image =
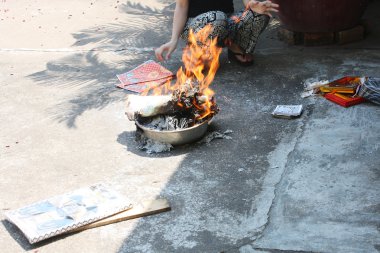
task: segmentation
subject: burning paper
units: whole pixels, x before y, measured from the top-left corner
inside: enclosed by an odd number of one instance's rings
[[[178,90],[171,95],[161,96],[141,96],[129,95],[127,98],[127,109],[126,114],[130,120],[135,120],[147,127],[161,131],[170,130],[182,129],[194,126],[212,118],[219,110],[213,97],[210,101],[205,95],[195,91],[192,94]]]
[[[140,139],[140,147],[151,153],[162,152],[170,150],[172,145],[182,145],[199,140],[206,132],[208,124],[213,117],[217,114],[219,110],[216,103],[214,90],[208,88],[214,79],[217,70],[219,66],[219,57],[222,50],[217,44],[217,38],[210,38],[209,35],[213,28],[210,24],[196,33],[190,31],[188,43],[182,56],[184,66],[179,69],[176,76],[177,78],[175,83],[167,82],[161,86],[146,90],[141,96],[129,95],[127,98],[127,108],[126,113],[129,119],[136,121],[137,130],[136,134],[138,137],[138,132],[143,131],[144,135],[152,139]]]
[[[157,126],[160,130],[184,128],[194,126],[212,118],[219,110],[216,104],[214,93],[209,87],[214,79],[217,70],[219,66],[219,56],[222,49],[217,46],[217,38],[210,39],[209,36],[212,26],[208,25],[200,31],[196,33],[190,32],[188,44],[184,50],[182,58],[185,67],[179,69],[177,73],[177,81],[173,84],[168,82],[162,86],[147,90],[140,96],[129,95],[127,99],[127,115],[130,120],[138,120],[140,123]],[[165,122],[167,126],[162,126]]]

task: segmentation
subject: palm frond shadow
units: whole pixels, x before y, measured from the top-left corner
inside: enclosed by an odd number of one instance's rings
[[[52,108],[48,109],[53,119],[59,122],[65,122],[69,128],[75,127],[76,119],[86,111],[92,109],[101,109],[113,102],[120,101],[124,98],[125,92],[116,88],[117,80],[116,75],[130,70],[153,56],[153,52],[148,49],[159,45],[168,38],[167,31],[161,29],[170,25],[170,18],[163,15],[174,8],[169,4],[162,11],[127,2],[123,10],[127,12],[131,8],[146,14],[128,14],[136,17],[128,18],[129,22],[112,23],[100,26],[96,26],[85,29],[72,35],[77,40],[71,47],[91,46],[90,50],[85,51],[78,48],[78,52],[54,61],[47,62],[45,70],[27,76],[38,84],[49,87],[53,86],[65,89],[70,93],[75,87],[74,94],[60,102]]]
[[[62,89],[69,89],[77,86],[75,94],[71,94],[69,99],[65,99],[61,102],[58,101],[54,107],[49,109],[53,119],[59,122],[65,122],[68,127],[75,127],[75,119],[87,110],[94,109],[101,109],[110,103],[123,99],[124,93],[113,87],[116,82],[115,71],[111,64],[102,63],[97,57],[97,52],[89,52],[85,54],[77,54],[63,58],[57,61],[48,63],[46,70],[32,74],[30,77],[41,85],[48,86],[56,86]]]
[[[152,8],[148,6],[144,6],[140,4],[142,3],[136,3],[128,2],[122,5],[121,6],[121,10],[125,12],[125,13],[139,15],[143,14],[146,15],[165,16],[169,15],[173,13],[173,9],[174,3],[173,2],[165,7],[161,10],[155,9],[157,8]],[[168,3],[168,1],[161,1],[164,3]]]
[[[156,45],[156,41],[163,41],[167,39],[167,35],[163,32],[162,27],[167,27],[169,20],[155,17],[151,17],[144,19],[140,17],[127,23],[122,22],[104,25],[99,27],[93,27],[86,29],[72,35],[77,41],[71,46],[83,46],[91,44],[95,44],[96,48],[103,47],[121,49],[119,48],[138,47],[144,47]],[[150,38],[155,38],[155,40],[151,40]]]

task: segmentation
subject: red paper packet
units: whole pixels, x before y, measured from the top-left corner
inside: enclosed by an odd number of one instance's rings
[[[132,84],[125,86],[122,84],[118,84],[117,87],[125,89],[132,92],[141,93],[148,90],[152,89],[161,85],[165,83],[170,81],[172,78],[171,76],[170,78],[166,78],[158,80],[146,82],[136,83],[138,84]]]
[[[165,82],[168,78],[172,78],[174,76],[173,73],[154,61],[150,60],[140,65],[134,69],[125,73],[118,75],[117,76],[121,83],[118,87],[125,88],[125,86],[133,85],[135,84],[163,80],[161,84]]]

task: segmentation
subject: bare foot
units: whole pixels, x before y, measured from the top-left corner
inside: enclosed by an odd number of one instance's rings
[[[245,54],[241,48],[237,45],[233,43],[229,46],[228,45],[229,50],[230,50],[234,53],[236,53],[237,54],[233,56],[239,61],[242,62],[249,62],[253,61],[253,55],[249,54]]]
[[[233,43],[229,46],[227,47],[234,53],[238,53],[235,56],[238,60],[242,62],[246,62],[245,56],[239,46]]]

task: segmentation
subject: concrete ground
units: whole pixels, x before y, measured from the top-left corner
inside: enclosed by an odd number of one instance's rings
[[[213,85],[221,111],[209,130],[233,130],[232,139],[215,140],[208,145],[196,144],[179,147],[168,153],[149,155],[137,149],[134,139],[135,125],[124,116],[124,100],[127,92],[113,87],[117,82],[116,74],[122,73],[153,57],[153,49],[169,38],[171,17],[174,7],[172,0],[125,1],[107,0],[59,1],[55,0],[21,1],[0,0],[0,174],[0,206],[2,222],[0,229],[0,252],[241,252],[245,253],[264,252],[380,252],[380,107],[368,103],[345,109],[319,97],[302,99],[300,95],[306,79],[335,79],[346,75],[379,76],[380,63],[379,0],[372,1],[365,15],[372,25],[371,32],[364,41],[347,45],[316,47],[289,46],[277,40],[278,21],[273,20],[258,44],[254,67],[244,69],[228,62],[225,51],[221,58],[221,66]],[[98,182],[106,182],[135,201],[159,197],[168,198],[173,211],[157,215],[110,225],[71,235],[59,237],[31,246],[16,227],[4,220],[3,212]],[[273,119],[270,114],[277,104],[303,104],[306,110],[298,120]],[[164,66],[175,72],[181,64],[179,49]]]

